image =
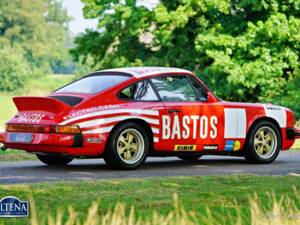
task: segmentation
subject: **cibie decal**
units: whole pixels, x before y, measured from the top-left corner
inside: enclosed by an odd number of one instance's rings
[[[21,115],[20,114],[17,120],[19,122],[35,123],[39,123],[45,116],[45,114],[36,113],[32,113],[28,114],[29,113],[25,113]]]
[[[194,115],[188,116],[184,116],[180,119],[176,114],[173,118],[167,115],[162,115],[162,139],[175,139],[173,138],[182,139],[204,139],[208,138],[215,139],[217,136],[217,128],[218,118],[215,116],[209,116],[211,117],[205,116]]]
[[[218,150],[218,145],[204,145],[203,149],[206,150]]]
[[[174,147],[174,151],[195,151],[197,146],[195,145],[175,145]]]
[[[22,201],[17,198],[13,196],[7,196],[9,197],[5,197],[0,200],[0,217],[28,217],[29,213],[29,205],[28,201]]]

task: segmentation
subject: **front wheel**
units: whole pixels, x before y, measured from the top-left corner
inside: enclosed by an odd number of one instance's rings
[[[129,122],[130,123],[123,124],[119,126],[115,129],[110,137],[106,150],[104,154],[104,159],[106,163],[110,168],[117,169],[135,169],[143,163],[147,156],[149,151],[149,139],[147,134],[143,128],[139,125],[135,123]]]
[[[73,159],[74,158],[63,157],[65,156],[48,155],[36,154],[37,158],[42,162],[45,164],[50,165],[66,165],[72,161]]]
[[[277,157],[280,151],[282,143],[280,132],[278,128],[272,123],[268,121],[261,121],[256,124],[250,132],[249,136],[247,139],[245,156],[246,160],[252,163],[270,163],[274,161]]]

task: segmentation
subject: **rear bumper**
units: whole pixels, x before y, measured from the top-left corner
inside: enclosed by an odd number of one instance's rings
[[[79,135],[74,135],[46,133],[32,133],[32,141],[29,143],[16,143],[10,141],[10,134],[13,132],[0,132],[0,141],[3,145],[3,149],[11,149],[24,150],[28,152],[35,153],[46,153],[63,154],[76,157],[85,157],[83,156],[92,157],[99,157],[103,154],[105,147],[105,140],[107,139],[107,135],[100,136],[96,134],[92,134],[87,136]],[[94,140],[93,137],[102,141],[98,142],[89,141],[90,139]]]
[[[57,134],[36,133],[32,133],[32,140],[30,143],[26,143],[18,142],[18,143],[10,141],[10,136],[13,132],[2,132],[4,133],[0,133],[0,143],[4,143],[4,146],[13,147],[14,145],[19,146],[25,146],[23,147],[36,145],[43,146],[48,146],[69,147],[82,147],[83,143],[83,139],[82,135],[77,135]]]
[[[287,128],[287,139],[290,140],[296,139],[300,139],[300,131],[299,129],[291,128]]]

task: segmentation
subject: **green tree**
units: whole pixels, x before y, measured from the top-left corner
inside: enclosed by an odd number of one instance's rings
[[[0,86],[0,90],[8,92],[16,90],[18,88],[23,86],[26,82],[28,78],[28,74],[30,71],[29,65],[28,64],[24,57],[20,54],[16,54],[16,53],[15,49],[8,47],[2,47],[4,48],[0,48],[0,80],[1,78]]]
[[[112,1],[104,0],[81,0],[85,4],[84,15],[88,18],[99,18],[98,30],[88,30],[75,40],[76,47],[71,52],[76,60],[84,60],[91,57],[98,69],[109,67],[137,65],[151,65],[172,66],[190,69],[202,78],[222,99],[238,101],[266,101],[288,105],[297,110],[297,115],[300,116],[300,112],[297,107],[289,103],[287,95],[299,93],[299,86],[292,84],[299,79],[300,25],[300,0],[294,0],[186,0],[161,0],[155,8],[149,9],[141,5],[135,0],[116,0]]]
[[[31,71],[31,75],[37,73],[41,74],[49,71],[50,66],[58,61],[61,61],[67,58],[68,54],[67,50],[64,46],[64,43],[68,36],[68,23],[70,19],[65,11],[62,7],[61,2],[57,0],[0,0],[0,48],[9,47],[15,50],[13,54],[21,54],[29,64]],[[0,57],[4,57],[1,54]]]

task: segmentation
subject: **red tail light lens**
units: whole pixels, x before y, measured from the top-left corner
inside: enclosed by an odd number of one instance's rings
[[[0,143],[6,142],[5,141],[5,136],[2,134],[0,134]]]
[[[38,133],[50,133],[69,134],[79,134],[81,133],[81,129],[78,126],[74,125],[60,125],[56,126],[50,125],[38,125],[18,124],[7,124],[6,127],[6,131],[9,132],[19,132]]]
[[[9,132],[20,132],[37,133],[50,133],[51,131],[51,126],[47,125],[35,125],[17,124],[7,124],[6,127],[6,131]]]

